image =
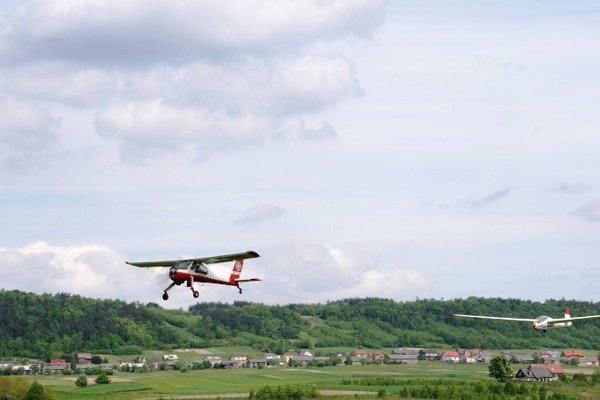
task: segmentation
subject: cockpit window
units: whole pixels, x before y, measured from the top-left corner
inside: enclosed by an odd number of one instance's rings
[[[200,262],[194,262],[194,271],[197,273],[207,274],[208,272],[208,270],[206,266]]]

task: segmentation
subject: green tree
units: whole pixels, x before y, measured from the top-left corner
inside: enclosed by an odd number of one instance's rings
[[[100,373],[100,374],[95,380],[96,383],[99,384],[107,384],[111,382],[111,381],[107,374],[104,371]]]
[[[489,375],[499,381],[503,382],[507,381],[512,377],[513,373],[506,358],[502,355],[497,355],[490,360],[489,368]]]
[[[79,375],[75,382],[76,386],[81,387],[86,387],[87,385],[87,379],[86,375],[82,375]]]
[[[24,400],[45,400],[45,395],[43,386],[35,381],[34,381],[29,389],[25,395]]]

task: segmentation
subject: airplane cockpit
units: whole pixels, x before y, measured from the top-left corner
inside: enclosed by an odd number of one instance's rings
[[[193,263],[193,268],[194,272],[203,274],[207,274],[208,273],[208,269],[203,263],[196,261],[194,262]]]

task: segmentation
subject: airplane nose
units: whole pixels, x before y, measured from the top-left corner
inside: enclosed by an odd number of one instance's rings
[[[169,276],[172,280],[175,277],[177,270],[175,267],[171,267],[169,271]]]

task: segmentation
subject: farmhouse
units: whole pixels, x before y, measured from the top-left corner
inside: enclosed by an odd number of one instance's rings
[[[420,349],[418,352],[418,359],[421,360],[434,360],[438,359],[438,351],[435,349]]]
[[[600,366],[599,361],[597,357],[583,357],[579,359],[579,363],[577,364],[580,366]]]
[[[393,353],[388,356],[389,357],[389,361],[390,363],[401,364],[415,364],[418,362],[418,358],[416,354],[395,354]]]
[[[527,381],[548,381],[557,380],[556,376],[553,375],[549,369],[542,365],[530,365],[526,368],[520,368],[515,376],[516,379]]]
[[[579,358],[584,357],[584,355],[581,351],[577,350],[563,350],[561,354],[561,357],[566,358],[571,358],[575,357]]]
[[[76,364],[90,364],[92,361],[92,355],[89,353],[76,353]]]
[[[456,351],[447,351],[443,352],[441,357],[441,361],[446,362],[454,363],[458,363],[460,360],[459,353]]]

